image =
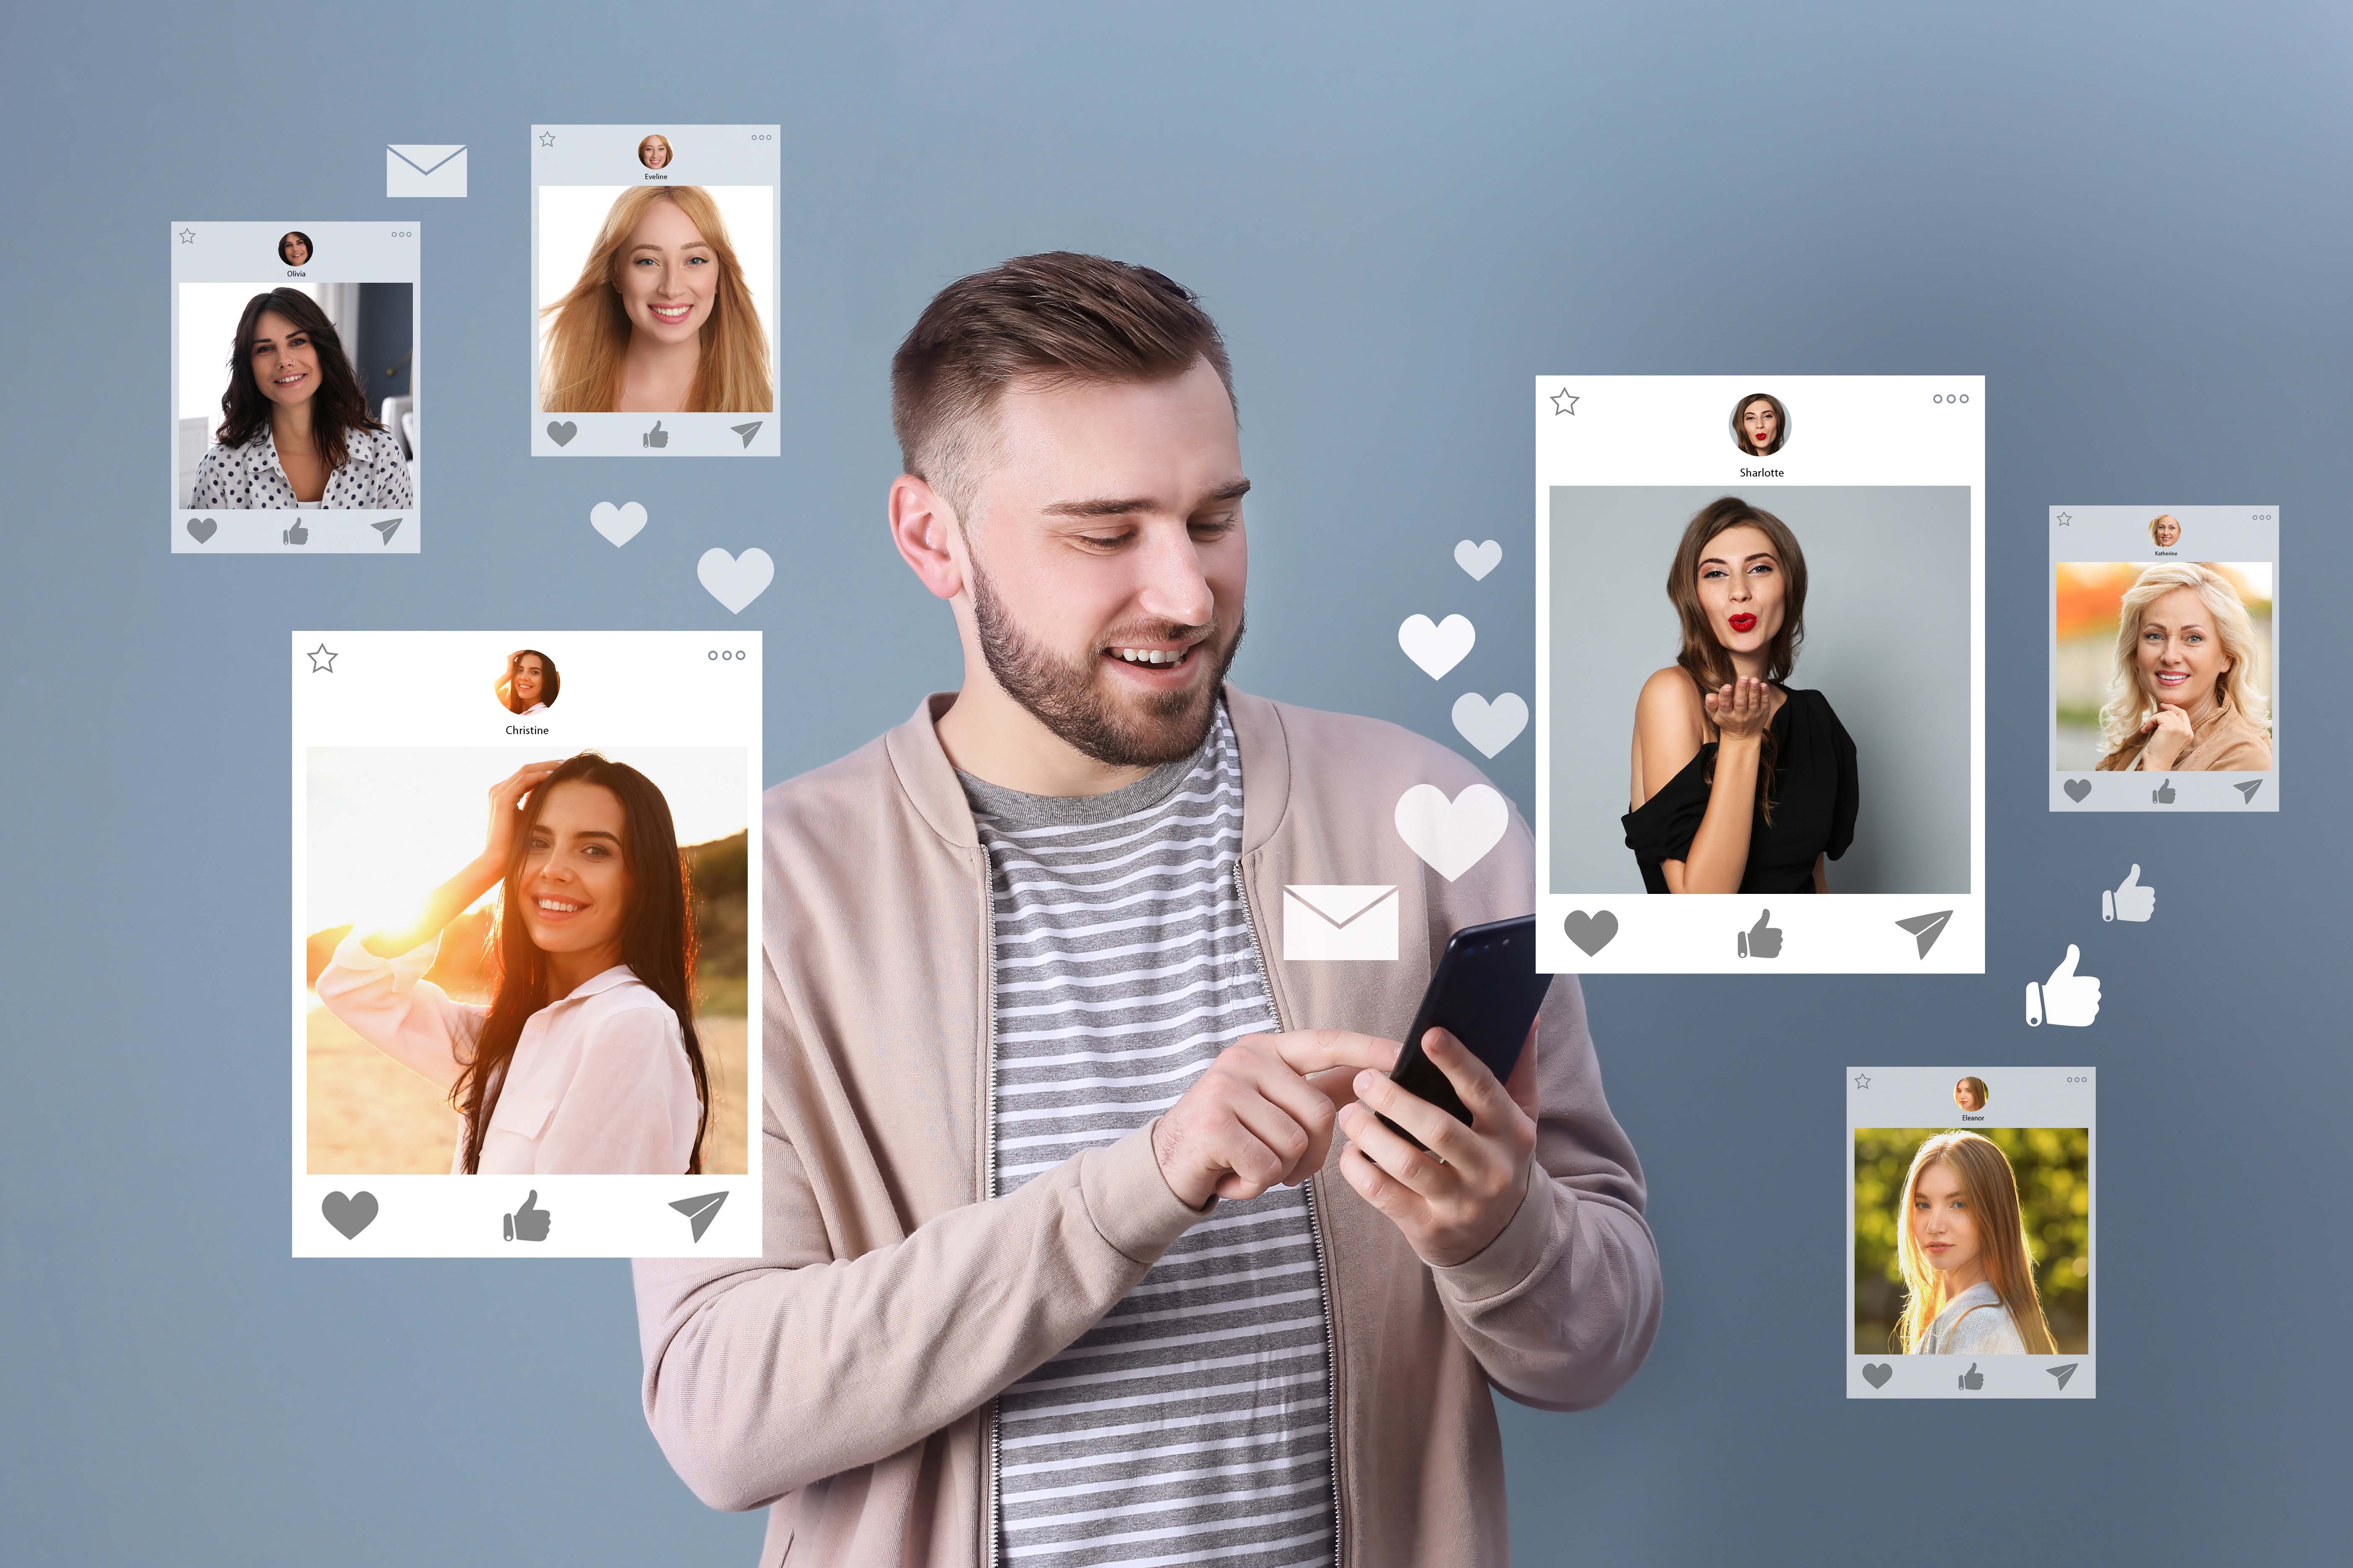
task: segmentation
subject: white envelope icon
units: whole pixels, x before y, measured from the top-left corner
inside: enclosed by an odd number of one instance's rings
[[[386,191],[387,198],[443,197],[465,197],[468,194],[466,145],[462,144],[387,144]]]
[[[1398,945],[1398,904],[1394,885],[1292,885],[1284,887],[1282,956],[1287,961],[1396,961]]]

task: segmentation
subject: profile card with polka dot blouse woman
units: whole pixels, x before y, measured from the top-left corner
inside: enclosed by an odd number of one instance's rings
[[[420,240],[415,221],[360,223],[298,219],[274,222],[178,220],[171,226],[171,548],[175,553],[408,554],[422,550],[418,332]]]
[[[760,1019],[751,1002],[760,912],[760,678],[758,634],[307,631],[292,639],[295,1000],[296,1254],[742,1256],[758,1252]]]
[[[1692,973],[1982,973],[1984,893],[1984,386],[1978,376],[1540,376],[1534,405],[1538,499],[1534,546],[1539,970]]]
[[[781,448],[776,413],[780,363],[778,126],[664,124],[534,125],[531,129],[533,300],[530,446],[535,457],[626,456],[650,458],[776,456]]]

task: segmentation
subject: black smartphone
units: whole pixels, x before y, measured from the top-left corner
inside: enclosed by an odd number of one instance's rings
[[[1473,1120],[1441,1069],[1423,1054],[1420,1042],[1429,1028],[1446,1028],[1502,1080],[1508,1080],[1553,978],[1535,969],[1535,921],[1531,915],[1463,928],[1453,932],[1431,977],[1390,1077],[1400,1087],[1470,1124]],[[1382,1121],[1419,1148],[1421,1142],[1384,1116]]]

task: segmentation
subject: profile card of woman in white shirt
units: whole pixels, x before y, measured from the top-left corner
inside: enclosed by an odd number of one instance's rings
[[[705,1232],[675,1205],[734,1191],[750,1170],[750,864],[758,775],[747,748],[584,743],[601,733],[672,723],[665,740],[692,738],[695,682],[751,687],[671,633],[464,637],[466,648],[403,658],[399,640],[434,634],[322,635],[298,657],[324,668],[298,685],[298,731],[327,729],[343,708],[375,710],[383,731],[412,734],[399,704],[418,689],[437,694],[427,715],[482,743],[463,746],[298,744],[299,919],[308,993],[297,1019],[303,1144],[297,1244],[339,1219],[328,1194],[368,1191],[388,1217],[396,1201],[414,1251],[433,1256],[442,1226],[455,1253],[525,1247],[592,1255],[692,1247]],[[368,732],[347,713],[336,741]]]
[[[415,553],[421,546],[417,339],[419,253],[414,225],[307,222],[177,224],[172,236],[173,548],[176,553]]]
[[[1850,1396],[1856,1397],[2091,1397],[2093,1193],[2090,1068],[1853,1068],[1849,1089],[1852,1159]],[[1942,1112],[1945,1126],[1856,1125],[1852,1118]]]
[[[737,457],[777,454],[779,128],[773,125],[538,125],[532,132],[533,323],[532,450],[535,456]]]

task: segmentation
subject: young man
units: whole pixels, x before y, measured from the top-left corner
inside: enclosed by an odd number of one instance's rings
[[[1471,1126],[1390,1085],[1385,1073],[1450,932],[1533,908],[1533,849],[1524,824],[1451,882],[1418,861],[1393,827],[1398,796],[1425,783],[1453,798],[1481,776],[1454,752],[1388,724],[1274,704],[1222,683],[1243,631],[1246,481],[1224,345],[1192,295],[1153,270],[1058,253],[1020,258],[943,290],[895,356],[894,416],[906,466],[889,496],[894,542],[927,589],[951,605],[965,650],[964,684],[848,758],[773,789],[766,797],[763,1258],[638,1264],[648,1419],[681,1476],[715,1507],[772,1509],[762,1564],[1236,1564],[1491,1565],[1508,1555],[1503,1464],[1489,1387],[1543,1409],[1597,1405],[1641,1364],[1659,1320],[1660,1278],[1635,1152],[1608,1110],[1576,981],[1560,977],[1507,1084],[1438,1030],[1425,1047],[1475,1115]],[[1396,952],[1352,963],[1285,956],[1276,936],[1289,886],[1395,884]]]

